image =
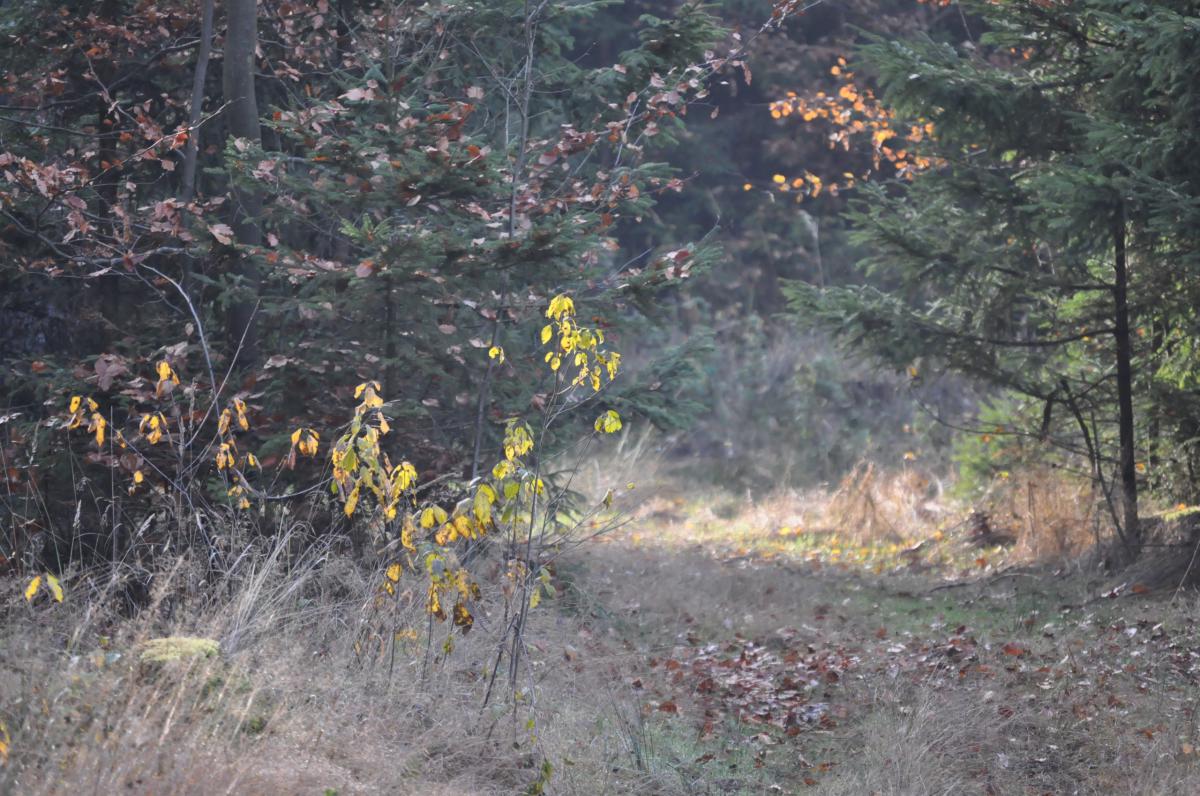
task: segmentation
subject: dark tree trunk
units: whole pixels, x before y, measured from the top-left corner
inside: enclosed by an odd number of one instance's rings
[[[223,93],[226,104],[226,122],[230,137],[247,139],[256,144],[261,144],[261,133],[255,89],[254,65],[257,40],[257,0],[225,0],[227,29],[224,48]],[[235,260],[231,275],[235,284],[235,295],[230,304],[226,322],[226,335],[231,357],[236,353],[243,364],[256,360],[258,343],[254,327],[255,302],[259,286],[259,274],[250,259],[241,253]],[[262,208],[262,196],[257,191],[235,188],[233,192],[232,221],[238,243],[244,246],[261,246],[262,234],[259,224]]]
[[[1122,504],[1124,554],[1127,561],[1136,558],[1140,552],[1142,539],[1138,513],[1138,494],[1134,426],[1132,358],[1132,347],[1127,296],[1128,278],[1124,208],[1119,205],[1115,212],[1113,220],[1114,258],[1114,334],[1117,358],[1117,379],[1119,420],[1119,463]]]
[[[214,0],[202,0],[200,41],[194,73],[189,112],[189,128],[182,173],[181,198],[184,203],[191,201],[195,194],[199,147],[199,126],[202,116],[208,65],[210,58],[213,32]]]
[[[105,96],[108,86],[113,84],[117,75],[114,63],[111,59],[96,59],[94,67],[97,77],[106,89],[97,94],[97,127],[99,131],[97,154],[99,180],[97,186],[98,203],[96,215],[107,220],[115,220],[114,209],[118,203],[118,186],[121,168],[117,166],[118,160],[119,120]],[[100,279],[101,311],[106,321],[103,345],[107,347],[118,334],[114,330],[128,318],[123,306],[121,290],[122,274],[116,270]],[[104,0],[98,7],[98,18],[108,23],[116,23],[120,7],[116,0]],[[110,98],[115,103],[116,96]]]

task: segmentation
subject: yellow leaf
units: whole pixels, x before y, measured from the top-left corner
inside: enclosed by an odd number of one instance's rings
[[[63,590],[59,581],[56,577],[48,573],[45,575],[48,586],[55,600],[61,603],[64,595]]]
[[[238,417],[238,426],[244,431],[249,429],[249,424],[246,415],[246,404],[239,398],[234,399],[234,404]]]
[[[553,335],[553,330],[552,326],[548,324],[542,328],[540,336],[541,342],[544,345],[550,341]]]
[[[28,584],[24,592],[25,599],[30,602],[36,595],[40,587],[42,580],[42,576],[35,576]]]
[[[379,421],[379,430],[380,434],[386,435],[390,430],[390,426],[385,417],[380,416]]]
[[[424,529],[431,529],[436,523],[435,515],[432,508],[426,508],[422,513],[420,519],[420,526]]]
[[[597,432],[608,433],[614,433],[622,428],[622,421],[619,415],[616,411],[610,409],[598,417],[594,424],[594,428]]]
[[[143,483],[144,479],[144,475],[141,470],[136,470],[133,475],[133,479],[135,484],[139,484]]]
[[[347,517],[351,517],[354,512],[359,498],[360,488],[357,484],[347,498],[344,508],[344,512]]]
[[[489,358],[498,360],[499,364],[503,364],[505,360],[505,353],[502,347],[496,346],[492,346],[489,350]]]
[[[454,607],[453,612],[453,621],[455,625],[461,627],[465,635],[473,625],[473,618],[470,612],[461,602],[457,602]]]
[[[514,469],[512,464],[507,460],[502,460],[493,467],[492,473],[494,478],[501,480],[507,477]]]
[[[554,319],[560,319],[564,317],[571,316],[575,314],[573,300],[565,295],[559,295],[552,299],[546,312],[546,317]]]
[[[319,443],[317,434],[309,429],[307,436],[301,442],[298,448],[302,454],[315,457],[318,451]]]
[[[407,514],[402,525],[401,538],[402,546],[407,550],[415,553],[416,549],[412,539],[416,529],[415,529],[411,513]]]
[[[481,489],[476,495],[473,504],[473,513],[477,521],[481,525],[486,525],[491,522],[492,516],[492,504],[493,500],[488,498]]]
[[[402,569],[400,563],[393,563],[387,567],[386,574],[387,578],[394,582],[398,582],[402,573]]]
[[[610,354],[605,364],[610,381],[615,378],[619,369],[620,359],[621,359],[620,354],[615,352]]]
[[[529,603],[530,609],[534,609],[540,604],[541,598],[541,590],[535,587],[530,596]]]
[[[70,399],[69,408],[69,412],[73,414],[79,410],[82,401],[81,396],[76,395]]]
[[[405,461],[393,468],[393,473],[394,485],[400,492],[408,489],[415,484],[418,479],[418,474],[414,466],[409,461]]]

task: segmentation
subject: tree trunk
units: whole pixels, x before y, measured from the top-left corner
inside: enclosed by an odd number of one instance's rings
[[[1138,493],[1134,431],[1132,352],[1127,294],[1128,282],[1125,217],[1123,205],[1118,205],[1113,217],[1114,263],[1114,336],[1116,344],[1119,423],[1119,464],[1122,499],[1123,528],[1121,533],[1126,562],[1133,560],[1140,552],[1142,539],[1138,513]]]
[[[106,219],[115,225],[119,222],[115,213],[118,203],[118,185],[122,178],[121,168],[116,165],[120,159],[118,151],[120,119],[110,103],[117,101],[116,90],[106,99],[108,85],[113,85],[117,76],[116,63],[112,58],[98,58],[94,65],[96,76],[105,89],[96,95],[98,140],[97,155],[97,170],[100,175],[97,187],[98,204],[95,211],[98,217]],[[100,280],[101,310],[103,317],[109,322],[105,329],[105,347],[121,334],[116,330],[129,320],[128,308],[124,308],[121,286],[125,275],[115,269]],[[115,0],[104,0],[98,7],[98,19],[116,25],[121,6]]]
[[[224,50],[223,83],[227,127],[230,137],[248,139],[255,144],[261,144],[261,133],[255,90],[254,64],[257,41],[257,0],[225,0],[227,29]],[[234,284],[234,296],[229,306],[226,324],[226,332],[230,356],[236,355],[243,364],[253,361],[257,355],[257,338],[254,327],[255,300],[258,294],[259,276],[252,262],[243,254],[237,254],[231,274]],[[263,240],[259,222],[262,210],[262,196],[256,191],[233,188],[232,222],[238,244],[259,247]]]
[[[199,147],[199,126],[202,116],[208,65],[210,58],[213,32],[214,0],[201,0],[201,32],[190,101],[188,135],[182,172],[181,199],[184,203],[190,202],[194,196]]]

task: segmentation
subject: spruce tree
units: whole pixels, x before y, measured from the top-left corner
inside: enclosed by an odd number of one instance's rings
[[[793,304],[803,317],[820,320],[899,367],[922,361],[971,375],[1040,403],[1039,426],[1029,430],[1087,454],[1113,511],[1124,559],[1137,555],[1142,543],[1138,507],[1140,474],[1153,456],[1157,469],[1193,472],[1194,446],[1171,450],[1161,441],[1185,436],[1194,425],[1195,402],[1181,391],[1195,369],[1178,355],[1192,346],[1197,189],[1195,162],[1197,90],[1188,76],[1200,69],[1196,19],[1187,3],[1095,0],[1062,5],[1034,1],[970,4],[989,30],[979,41],[956,47],[927,40],[873,42],[861,54],[877,72],[884,99],[903,119],[932,121],[936,133],[920,146],[933,163],[909,183],[874,185],[853,206],[857,240],[867,253],[859,264],[874,286],[823,290],[794,285]]]

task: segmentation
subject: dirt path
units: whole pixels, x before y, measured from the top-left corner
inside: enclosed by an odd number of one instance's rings
[[[1200,793],[1196,764],[1195,677],[1200,651],[1192,601],[1170,605],[1128,587],[1113,598],[1084,605],[1095,583],[1049,570],[980,577],[970,584],[943,589],[952,570],[932,547],[880,573],[871,561],[819,563],[810,542],[781,545],[779,528],[728,528],[725,534],[683,513],[649,513],[624,532],[584,549],[564,576],[578,578],[577,591],[604,609],[630,651],[616,673],[640,703],[638,765],[654,775],[662,792],[908,794]],[[959,538],[937,539],[959,556],[976,556]],[[838,540],[819,542],[829,554]]]

